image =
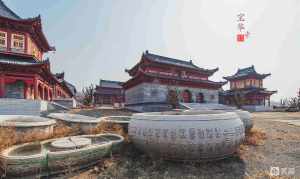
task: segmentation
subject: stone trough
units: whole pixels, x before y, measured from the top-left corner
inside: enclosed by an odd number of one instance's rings
[[[236,113],[230,112],[210,110],[212,111],[201,111],[203,113],[186,111],[180,112],[141,113],[133,115],[129,125],[129,139],[133,142],[136,147],[154,157],[160,157],[167,160],[184,161],[201,161],[222,159],[231,156],[237,150],[244,139],[245,133],[243,123]]]
[[[26,135],[29,134],[43,135],[44,139],[49,137],[53,134],[53,130],[54,126],[56,123],[56,121],[51,119],[35,116],[12,115],[11,115],[0,115],[0,127],[4,129],[14,129],[16,133],[16,140],[19,141]]]
[[[3,151],[0,156],[0,159],[7,176],[17,177],[24,176],[47,176],[61,173],[70,172],[93,165],[103,158],[111,153],[113,149],[117,151],[123,141],[123,137],[115,134],[99,134],[97,135],[85,135],[53,139],[35,143],[28,143],[11,147]]]
[[[100,118],[96,118],[82,115],[65,113],[52,113],[47,116],[50,118],[55,119],[61,121],[74,128],[79,127],[83,134],[89,134],[90,131],[97,126],[97,124],[101,122],[103,120]]]
[[[102,117],[103,121],[106,122],[114,124],[118,124],[118,125],[122,126],[125,132],[128,133],[128,129],[129,123],[131,119],[131,116],[109,116],[105,117]]]

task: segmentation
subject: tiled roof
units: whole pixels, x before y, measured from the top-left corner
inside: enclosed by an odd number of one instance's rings
[[[264,78],[270,75],[271,74],[261,74],[257,73],[254,66],[253,65],[250,67],[239,69],[238,70],[234,75],[225,77],[223,78],[227,80],[242,78],[246,77],[250,75],[254,75],[260,78]]]
[[[191,61],[187,61],[171,58],[162,56],[150,53],[147,51],[142,55],[145,57],[150,60],[155,62],[167,64],[189,68],[197,70],[200,70],[206,72],[212,73],[218,70],[219,69],[211,69],[213,70],[205,69],[201,68],[197,66],[190,60]]]
[[[99,87],[113,88],[117,88],[121,89],[122,87],[123,82],[116,81],[104,80],[102,80],[101,78]]]
[[[250,88],[238,89],[232,90],[228,90],[220,93],[222,95],[228,96],[233,95],[240,93],[244,95],[251,93],[269,94],[273,94],[278,92],[276,91],[269,91],[265,89],[267,88],[248,87]]]
[[[73,96],[77,93],[76,87],[72,84],[68,82],[65,80],[64,81],[65,83],[68,89],[69,89]]]
[[[20,17],[9,8],[8,8],[2,0],[0,0],[0,16],[5,17],[11,19],[18,20],[22,19]]]

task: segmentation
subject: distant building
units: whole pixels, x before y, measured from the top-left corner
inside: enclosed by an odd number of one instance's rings
[[[185,61],[176,59],[153,54],[146,51],[142,56],[139,62],[132,68],[126,71],[132,78],[123,84],[125,92],[125,104],[127,108],[139,111],[151,111],[166,110],[169,108],[167,97],[172,93],[176,92],[179,99],[179,101],[187,103],[218,103],[218,94],[221,87],[227,82],[215,82],[208,79],[211,76],[218,70],[218,68],[212,69],[204,69],[197,66],[191,61]]]
[[[118,107],[121,107],[124,103],[124,91],[122,86],[123,84],[123,82],[116,81],[102,80],[101,78],[99,85],[97,85],[94,94],[94,103],[100,105],[110,105]]]
[[[52,73],[50,69],[50,63],[49,59],[43,60],[43,54],[56,49],[49,45],[45,35],[42,30],[42,24],[40,16],[26,19],[19,17],[0,0],[0,98],[34,99],[35,100],[51,100],[59,98],[71,98],[74,94],[74,86],[68,83],[63,79]]]
[[[221,93],[222,103],[232,105],[237,105],[238,102],[244,108],[253,111],[267,110],[270,106],[270,96],[278,91],[270,91],[266,90],[263,86],[263,80],[272,74],[263,74],[257,73],[254,66],[251,67],[240,69],[233,75],[231,76],[224,77],[224,79],[228,80],[230,84],[230,90],[225,91]]]

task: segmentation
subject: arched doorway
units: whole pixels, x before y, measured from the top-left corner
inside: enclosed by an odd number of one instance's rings
[[[184,103],[191,103],[192,101],[192,95],[190,91],[188,90],[184,90],[182,93],[182,99]]]
[[[204,103],[204,97],[203,93],[198,93],[196,101],[198,102],[196,103]]]

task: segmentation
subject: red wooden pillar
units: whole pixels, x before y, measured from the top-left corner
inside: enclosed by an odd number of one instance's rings
[[[5,79],[3,74],[1,74],[0,77],[0,97],[2,97],[2,99],[5,95]]]
[[[37,78],[34,78],[34,99],[37,100],[38,98],[38,82]]]
[[[44,100],[45,98],[45,91],[44,93],[45,89],[44,84],[42,87],[42,94],[41,98],[43,98],[40,100]]]

